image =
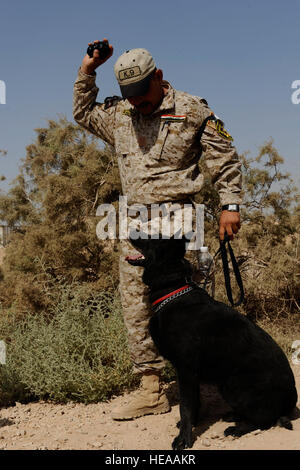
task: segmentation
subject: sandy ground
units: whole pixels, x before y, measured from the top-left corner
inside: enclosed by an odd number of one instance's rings
[[[93,404],[89,405],[70,403],[62,405],[43,402],[24,404],[17,403],[11,407],[0,409],[0,450],[15,450],[147,450],[170,450],[172,441],[178,431],[176,425],[179,418],[178,392],[176,382],[166,385],[166,391],[169,397],[172,408],[170,413],[159,415],[151,415],[139,418],[135,420],[118,422],[112,420],[110,416],[111,409],[114,405],[127,399],[126,395],[117,397],[106,403]],[[222,421],[221,417],[228,409],[214,387],[202,385],[201,389],[203,400],[203,423],[194,430],[195,439],[193,450],[235,450],[300,450],[300,409],[296,410],[292,431],[277,427],[264,431],[257,430],[238,439],[223,436],[223,430],[231,424]],[[294,365],[293,369],[297,383],[297,390],[300,398],[300,365]],[[297,407],[300,408],[300,400]]]

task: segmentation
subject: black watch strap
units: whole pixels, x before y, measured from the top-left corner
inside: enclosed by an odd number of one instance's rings
[[[222,211],[226,210],[230,211],[239,212],[239,205],[237,204],[226,204],[228,205],[223,205],[222,207]]]

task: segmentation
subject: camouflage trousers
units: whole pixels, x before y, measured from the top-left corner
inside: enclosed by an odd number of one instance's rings
[[[125,239],[120,241],[121,248],[119,265],[120,279],[120,283],[119,287],[120,291],[124,321],[128,332],[128,339],[130,352],[133,363],[135,373],[142,373],[150,371],[160,371],[165,365],[165,361],[159,354],[151,338],[148,327],[149,321],[152,314],[151,307],[148,299],[149,289],[142,281],[143,268],[131,265],[125,260],[126,256],[133,255],[138,253],[129,241]],[[193,269],[193,275],[192,277],[195,282],[200,282],[199,272],[197,265],[197,251],[188,249],[185,256],[191,264]],[[139,222],[139,228],[145,232],[151,221],[151,217],[145,222],[143,228]],[[134,222],[133,218],[129,218],[128,223]]]

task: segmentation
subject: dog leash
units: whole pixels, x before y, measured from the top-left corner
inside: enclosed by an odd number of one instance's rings
[[[227,233],[225,233],[224,240],[220,241],[220,247],[214,256],[211,262],[206,275],[204,283],[204,289],[206,289],[211,267],[216,257],[221,254],[225,284],[228,299],[232,306],[238,306],[242,304],[244,300],[244,291],[243,284],[238,265],[232,248],[230,244],[230,239]],[[237,302],[234,302],[233,300],[230,276],[226,245],[227,243],[234,273],[240,292],[240,296]]]
[[[221,253],[227,296],[232,306],[240,306],[244,299],[244,292],[242,280],[236,259],[234,255],[233,250],[230,244],[230,240],[226,232],[223,242],[220,239],[220,247],[213,257],[206,274],[202,289],[206,290],[206,287],[212,265],[216,257]],[[154,313],[156,313],[164,307],[168,303],[180,296],[191,291],[195,287],[199,289],[200,286],[190,279],[185,280],[189,283],[175,290],[154,301],[151,305]],[[240,299],[236,302],[233,301],[228,260],[227,256],[226,243],[228,247],[235,276],[240,290]]]

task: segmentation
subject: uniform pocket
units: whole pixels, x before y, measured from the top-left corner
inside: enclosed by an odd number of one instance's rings
[[[159,146],[156,153],[158,159],[162,162],[166,162],[170,163],[171,167],[177,167],[179,161],[183,159],[187,153],[192,143],[193,135],[189,133],[183,125],[183,123],[176,123],[170,122],[165,124],[163,129],[159,137],[158,146]]]
[[[169,123],[163,123],[162,127],[155,145],[155,150],[154,155],[157,160],[161,159],[163,155],[166,142],[170,131],[169,128]]]
[[[121,154],[120,152],[118,157],[119,163],[120,171],[125,171],[131,168],[131,160],[129,152],[122,152]]]

